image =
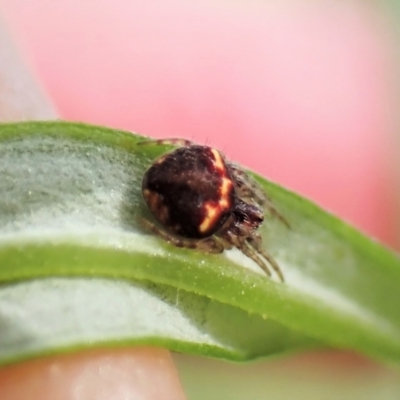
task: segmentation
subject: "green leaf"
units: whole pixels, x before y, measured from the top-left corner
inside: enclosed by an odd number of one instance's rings
[[[234,249],[218,256],[176,248],[142,230],[138,217],[147,212],[141,196],[141,179],[146,168],[157,155],[167,150],[165,146],[136,146],[142,137],[130,133],[81,124],[57,122],[34,122],[0,125],[0,283],[0,364],[39,355],[101,345],[151,344],[163,346],[177,351],[236,360],[245,360],[280,352],[318,346],[329,346],[352,349],[378,358],[400,361],[400,260],[391,252],[306,200],[259,177],[255,177],[271,197],[275,205],[291,224],[290,230],[271,216],[261,229],[266,247],[282,268],[286,280],[284,284],[267,278],[253,262]]]

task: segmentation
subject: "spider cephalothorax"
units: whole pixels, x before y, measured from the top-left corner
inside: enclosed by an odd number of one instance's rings
[[[262,247],[262,240],[257,230],[264,220],[263,206],[267,206],[274,214],[287,224],[285,220],[276,210],[267,198],[261,187],[240,168],[226,160],[222,153],[211,147],[198,145],[186,140],[178,139],[165,139],[140,143],[170,144],[180,147],[158,158],[143,175],[142,192],[146,203],[159,225],[146,221],[151,230],[175,246],[193,248],[213,253],[220,253],[227,249],[235,247],[252,259],[270,276],[270,273],[266,259],[283,281],[283,276],[277,263]]]

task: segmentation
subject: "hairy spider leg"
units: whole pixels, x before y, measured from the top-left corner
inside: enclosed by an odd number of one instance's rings
[[[234,164],[229,163],[229,168],[232,173],[232,178],[234,182],[236,191],[241,199],[245,201],[247,200],[251,200],[255,201],[258,205],[265,207],[273,216],[277,218],[288,228],[290,228],[290,225],[284,216],[276,209],[271,200],[259,184],[244,171]]]
[[[224,246],[218,239],[214,237],[210,237],[205,239],[199,240],[194,240],[182,238],[169,234],[168,232],[160,228],[155,224],[147,219],[141,218],[141,222],[144,226],[146,228],[167,242],[177,247],[184,248],[195,249],[197,250],[215,254],[220,254],[225,250]]]
[[[289,229],[291,228],[290,224],[289,223],[285,217],[277,210],[268,196],[266,196],[266,200],[264,205],[273,216],[277,218]]]
[[[259,184],[253,179],[244,171],[240,167],[233,163],[227,163],[229,169],[232,174],[232,178],[234,182],[236,191],[237,191],[239,197],[243,200],[248,200],[255,201],[258,205],[262,206],[266,201],[266,197],[263,190]]]
[[[279,277],[282,282],[284,282],[284,277],[282,272],[278,264],[270,254],[262,248],[261,241],[261,236],[257,234],[253,234],[253,235],[247,238],[246,241],[255,249],[257,253],[262,255],[268,262],[272,267]]]
[[[284,278],[282,273],[277,263],[274,259],[269,253],[262,249],[261,244],[261,238],[259,235],[255,234],[245,239],[240,239],[236,236],[229,232],[227,232],[227,240],[247,256],[257,263],[268,276],[271,276],[271,273],[266,262],[261,259],[260,255],[265,258],[277,274],[282,282],[284,282]]]
[[[258,264],[265,273],[271,278],[271,273],[269,268],[267,264],[263,261],[258,253],[254,247],[249,244],[246,240],[241,240],[232,234],[227,233],[227,238],[230,243],[238,249],[244,254]]]

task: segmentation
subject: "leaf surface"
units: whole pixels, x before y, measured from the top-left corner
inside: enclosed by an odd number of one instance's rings
[[[143,137],[131,133],[75,123],[53,122],[34,122],[0,125],[0,290],[0,364],[35,356],[94,346],[138,344],[154,344],[178,351],[236,360],[245,360],[285,351],[321,345],[352,349],[375,357],[400,361],[400,261],[396,255],[308,201],[260,177],[255,177],[272,199],[275,205],[291,224],[290,230],[272,216],[267,218],[261,230],[266,248],[278,262],[287,280],[284,284],[267,278],[253,262],[234,249],[219,256],[173,247],[142,229],[139,218],[148,213],[141,197],[141,180],[145,170],[156,156],[169,149],[164,146],[136,146]]]

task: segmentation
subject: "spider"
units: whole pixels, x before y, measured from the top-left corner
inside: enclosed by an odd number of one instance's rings
[[[157,158],[144,174],[142,185],[143,198],[159,226],[147,219],[143,221],[150,230],[171,244],[180,247],[195,249],[211,253],[219,253],[235,247],[258,264],[267,275],[271,277],[270,264],[283,283],[284,277],[277,263],[267,251],[263,249],[261,237],[257,230],[264,220],[264,207],[288,226],[286,219],[277,211],[264,191],[252,178],[238,166],[228,161],[222,153],[213,147],[199,145],[184,139],[163,139],[139,142],[140,145],[174,145],[176,149]]]

